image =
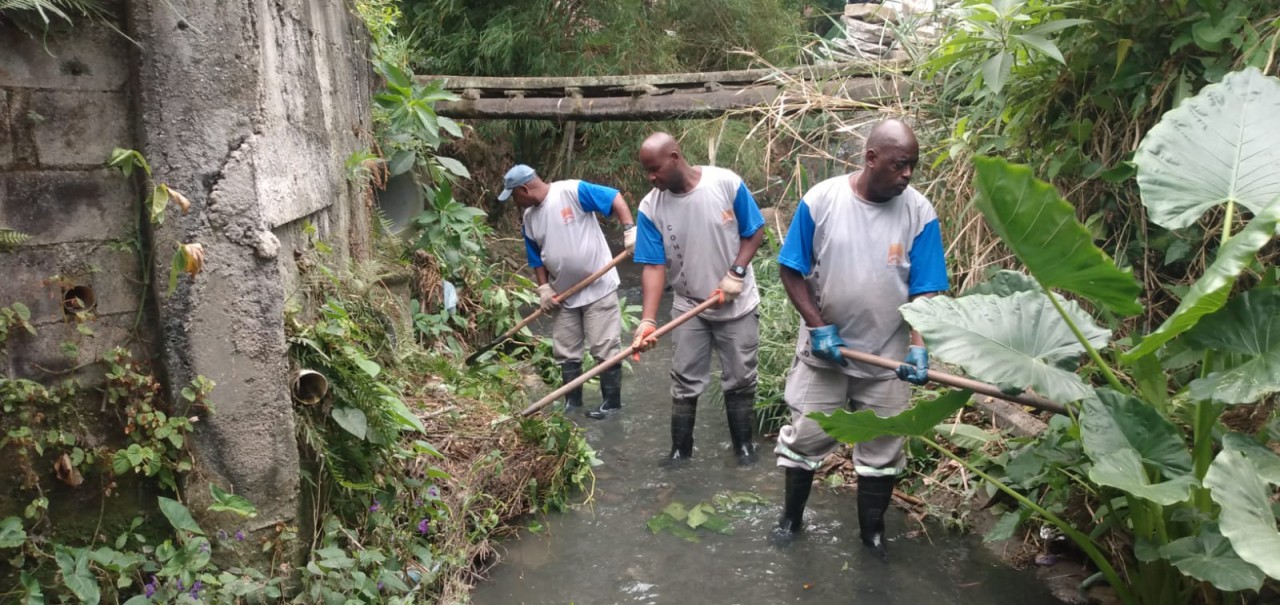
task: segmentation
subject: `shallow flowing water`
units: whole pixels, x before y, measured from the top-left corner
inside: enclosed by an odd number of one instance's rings
[[[1028,573],[1017,572],[1001,564],[973,537],[958,537],[935,525],[911,538],[902,510],[891,510],[887,519],[889,560],[885,563],[867,553],[859,542],[854,496],[849,490],[832,491],[816,484],[806,512],[807,531],[784,549],[769,539],[781,509],[783,473],[773,463],[770,444],[759,442],[760,461],[754,468],[738,468],[731,452],[723,406],[716,401],[699,403],[693,461],[673,469],[658,465],[670,448],[669,342],[665,342],[623,376],[624,412],[601,422],[574,415],[604,464],[597,468],[593,502],[567,513],[528,519],[539,531],[525,531],[502,545],[502,560],[472,595],[477,605],[642,603],[657,604],[859,603],[918,605],[1011,603],[1034,605],[1060,603]],[[654,535],[646,523],[675,501],[689,508],[725,493],[759,494],[767,503],[739,508],[741,516],[730,517],[731,534],[695,531],[696,541],[664,531]],[[599,390],[589,386],[583,396],[587,406],[599,405]],[[639,300],[638,290],[623,291],[631,301]]]

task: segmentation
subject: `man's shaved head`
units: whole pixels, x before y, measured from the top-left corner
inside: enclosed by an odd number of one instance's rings
[[[649,136],[642,142],[639,152],[639,160],[651,185],[661,191],[671,190],[681,194],[689,188],[689,175],[692,171],[683,157],[676,139],[666,132],[658,132]]]
[[[642,158],[647,154],[662,156],[666,156],[673,152],[679,153],[679,145],[673,136],[665,132],[656,132],[647,137],[641,144],[640,151]]]
[[[918,150],[918,142],[912,129],[899,119],[887,119],[880,122],[873,127],[867,138],[865,148],[882,153],[888,148],[906,149],[914,147]]]
[[[867,137],[864,153],[864,168],[858,180],[857,193],[869,201],[879,203],[886,202],[900,195],[906,190],[919,157],[919,147],[915,134],[908,125],[898,119],[887,119],[875,125]]]

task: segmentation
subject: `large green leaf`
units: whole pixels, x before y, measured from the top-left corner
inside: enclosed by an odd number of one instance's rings
[[[368,434],[368,422],[366,416],[363,411],[357,408],[349,407],[339,407],[333,409],[330,415],[338,425],[351,434],[360,439],[365,439]]]
[[[0,548],[15,548],[21,546],[26,540],[26,535],[21,520],[17,517],[8,517],[0,521]]]
[[[1076,218],[1075,209],[1060,197],[1051,185],[1035,178],[1028,167],[1009,163],[999,158],[979,157],[975,159],[976,169],[974,202],[1003,241],[1045,287],[1066,290],[1092,300],[1119,314],[1134,315],[1143,310],[1137,299],[1141,287],[1130,273],[1121,270],[1094,244],[1088,231]]]
[[[1018,292],[1029,291],[1040,291],[1040,286],[1033,278],[1022,272],[1007,270],[1000,270],[991,275],[988,280],[972,287],[961,293],[959,297],[981,294],[988,294],[1000,296],[1007,296]]]
[[[1099,389],[1096,397],[1087,399],[1080,417],[1081,435],[1086,454],[1096,462],[1113,453],[1122,450],[1134,450],[1143,463],[1161,471],[1167,479],[1191,474],[1192,460],[1180,430],[1150,405],[1134,397],[1117,393],[1107,389]]]
[[[1230,542],[1220,533],[1217,524],[1209,523],[1201,527],[1198,535],[1180,538],[1160,548],[1160,555],[1167,559],[1185,575],[1207,582],[1224,591],[1260,590],[1266,575],[1254,565],[1241,559],[1232,548]]]
[[[901,312],[909,324],[923,336],[933,355],[944,362],[962,367],[976,379],[1013,387],[1014,392],[1028,387],[1053,400],[1066,403],[1086,398],[1093,392],[1074,372],[1084,348],[1045,294],[1037,291],[1024,291],[1005,297],[982,294],[953,299],[945,296],[918,299],[901,307]],[[1060,298],[1064,308],[1092,345],[1098,347],[1106,346],[1110,332],[1095,325],[1076,303]]]
[[[1280,456],[1246,435],[1238,433],[1230,433],[1222,439],[1224,448],[1231,449],[1244,455],[1256,468],[1261,479],[1270,483],[1280,485]]]
[[[1280,196],[1280,117],[1280,79],[1264,76],[1258,69],[1250,67],[1227,75],[1220,83],[1207,86],[1162,117],[1161,121],[1146,134],[1135,155],[1142,200],[1152,221],[1169,229],[1185,228],[1195,223],[1211,207],[1231,201],[1239,204],[1258,214]]]
[[[869,409],[851,413],[843,409],[831,415],[812,413],[808,417],[814,420],[830,435],[841,442],[850,443],[864,442],[884,435],[905,436],[917,436],[932,431],[935,426],[965,405],[972,393],[964,390],[950,392],[930,401],[921,401],[896,416],[881,418]]]
[[[1202,319],[1196,327],[1187,333],[1188,341],[1194,346],[1233,356],[1242,356],[1244,360],[1226,370],[1216,371],[1191,383],[1190,392],[1194,398],[1232,404],[1252,403],[1273,392],[1280,390],[1280,289],[1268,288],[1247,292],[1231,300],[1224,308]]]
[[[1259,250],[1275,237],[1280,205],[1253,219],[1246,228],[1231,238],[1220,248],[1214,261],[1204,274],[1188,291],[1173,314],[1167,318],[1159,328],[1144,338],[1140,344],[1123,355],[1124,361],[1131,362],[1155,351],[1168,341],[1193,327],[1205,316],[1218,310],[1225,304],[1238,276],[1250,265]]]
[[[203,535],[203,531],[195,521],[186,506],[173,499],[161,496],[158,499],[161,511],[175,529],[188,531],[195,534]]]
[[[1152,483],[1142,464],[1142,459],[1134,449],[1123,448],[1118,450],[1102,455],[1089,470],[1089,477],[1096,484],[1116,488],[1163,506],[1167,506],[1186,501],[1195,482],[1192,475],[1182,475],[1160,483]]]
[[[1210,490],[1211,497],[1222,509],[1219,518],[1222,534],[1229,539],[1233,548],[1240,558],[1257,566],[1270,577],[1280,579],[1280,533],[1276,528],[1276,520],[1269,501],[1271,491],[1259,475],[1257,468],[1242,453],[1225,448],[1214,459],[1203,481]]]

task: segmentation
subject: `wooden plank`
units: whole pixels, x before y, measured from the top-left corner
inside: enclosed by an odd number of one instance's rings
[[[559,91],[568,88],[593,89],[644,86],[657,86],[681,88],[698,88],[708,83],[731,84],[750,84],[784,75],[794,78],[815,79],[841,75],[857,77],[889,72],[895,69],[894,64],[846,63],[827,63],[779,70],[771,68],[714,72],[596,76],[546,77],[483,77],[440,75],[415,76],[419,83],[442,79],[449,90],[477,89],[482,90],[536,90]]]
[[[646,121],[668,119],[700,119],[718,116],[728,112],[756,109],[771,105],[778,99],[781,89],[771,84],[704,92],[680,92],[658,96],[645,95],[618,97],[549,98],[541,97],[464,99],[459,101],[438,103],[435,109],[438,115],[460,119],[539,119],[559,121]],[[842,98],[877,104],[899,98],[898,84],[889,79],[871,78],[830,81],[825,87],[828,93]]]

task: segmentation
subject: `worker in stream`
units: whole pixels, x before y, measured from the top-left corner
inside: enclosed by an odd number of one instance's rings
[[[505,175],[500,201],[511,198],[523,212],[522,230],[529,265],[534,269],[541,309],[554,315],[552,334],[554,357],[560,365],[563,383],[567,383],[581,375],[584,347],[598,363],[618,353],[621,336],[621,315],[617,293],[620,280],[616,270],[611,270],[591,284],[561,301],[556,294],[570,288],[609,263],[611,254],[596,215],[613,216],[623,228],[626,250],[634,250],[636,229],[631,212],[618,190],[580,180],[543,181],[532,167],[521,164],[513,167]],[[602,419],[621,409],[621,364],[600,374],[602,404],[586,413],[589,418]],[[565,395],[565,411],[569,412],[582,407],[582,388],[578,387]]]
[[[721,381],[733,450],[742,465],[751,464],[756,458],[753,433],[759,335],[757,307],[760,300],[750,262],[763,241],[764,220],[756,202],[741,178],[729,169],[688,164],[673,136],[663,132],[649,136],[640,146],[639,159],[653,188],[642,200],[639,208],[637,245],[634,260],[642,265],[642,319],[635,331],[633,346],[642,351],[653,346],[660,300],[666,284],[673,288],[672,318],[676,317],[712,297],[720,303],[673,330],[671,448],[669,459],[684,460],[692,457],[696,404],[709,383],[712,348],[717,353],[722,374]]]
[[[781,428],[775,451],[778,465],[785,468],[785,502],[777,533],[784,541],[803,529],[803,513],[815,472],[837,444],[809,415],[815,412],[830,413],[850,405],[857,410],[870,409],[880,417],[894,416],[907,408],[911,385],[927,382],[928,354],[920,335],[908,327],[898,307],[918,297],[930,297],[949,289],[939,222],[931,202],[909,184],[920,153],[912,128],[897,120],[886,120],[875,125],[867,137],[862,170],[823,181],[804,193],[792,220],[779,256],[781,282],[803,321],[792,366],[787,376],[784,397],[792,412],[791,423]],[[897,480],[905,465],[902,437],[884,436],[854,445],[853,460],[857,476],[857,507],[862,543],[884,557],[884,518]],[[849,361],[839,353],[841,346],[905,362],[895,371]]]

